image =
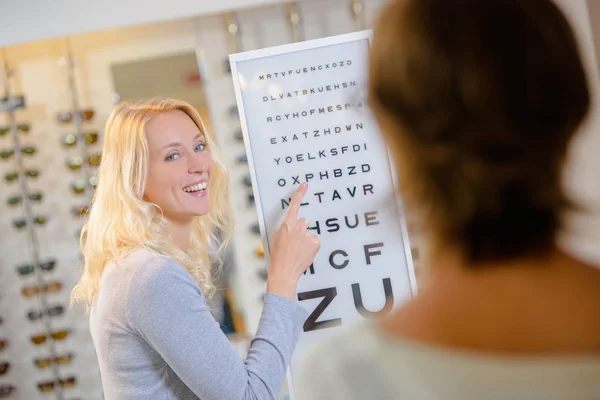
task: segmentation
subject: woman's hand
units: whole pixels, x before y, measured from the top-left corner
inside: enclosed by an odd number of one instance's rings
[[[286,215],[279,229],[273,235],[270,268],[267,281],[267,291],[294,300],[298,281],[300,277],[312,263],[320,247],[320,239],[308,229],[308,221],[304,218],[298,219],[299,208],[308,186],[306,183],[302,183],[292,198]]]

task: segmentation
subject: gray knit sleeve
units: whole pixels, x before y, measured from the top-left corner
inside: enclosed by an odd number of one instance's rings
[[[137,270],[132,281],[127,301],[130,324],[134,331],[139,335],[158,353],[195,395],[204,400],[241,400],[276,399],[281,391],[286,371],[299,336],[302,325],[307,315],[305,310],[289,299],[270,293],[266,295],[259,327],[248,354],[245,363],[241,360],[212,316],[199,288],[185,268],[171,259],[161,257],[152,260]]]

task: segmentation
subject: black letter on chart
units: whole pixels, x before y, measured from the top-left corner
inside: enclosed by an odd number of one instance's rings
[[[342,322],[341,318],[315,322],[337,295],[337,291],[336,287],[329,288],[306,292],[300,293],[298,295],[298,300],[300,301],[323,297],[321,302],[309,316],[305,322],[303,328],[304,332],[333,327],[340,326]]]
[[[339,254],[343,255],[345,257],[348,257],[348,253],[342,250],[337,250],[332,252],[329,258],[329,262],[332,267],[336,269],[342,269],[346,267],[349,263],[349,261],[347,258],[341,263],[343,264],[337,264],[334,259],[335,256]]]
[[[381,251],[375,251],[371,252],[370,250],[373,248],[381,247],[385,247],[383,242],[379,242],[379,243],[364,245],[364,250],[365,258],[367,265],[371,265],[371,256],[381,255]]]
[[[281,199],[281,202],[282,210],[285,210],[287,206],[288,208],[291,201],[291,198],[288,198],[287,202],[285,199]],[[305,201],[306,202],[299,204],[302,206],[310,205],[309,204],[309,203]]]
[[[311,264],[307,270],[305,270],[303,274],[306,275],[307,271],[312,275],[315,273],[314,268],[314,263],[311,263]]]
[[[384,293],[386,301],[384,307],[379,311],[372,312],[366,309],[363,304],[362,297],[360,289],[360,285],[358,283],[352,284],[352,291],[356,310],[365,318],[370,319],[384,316],[389,313],[393,306],[394,300],[390,278],[384,278],[383,281]]]

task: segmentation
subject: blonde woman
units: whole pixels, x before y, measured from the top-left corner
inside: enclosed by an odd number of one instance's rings
[[[397,162],[400,187],[410,214],[418,217],[427,246],[422,264],[432,275],[417,296],[382,321],[361,324],[328,342],[315,352],[298,384],[302,400],[585,400],[600,400],[600,269],[564,253],[554,240],[561,229],[561,214],[571,206],[561,184],[562,170],[570,142],[588,113],[590,102],[585,73],[575,38],[567,21],[552,0],[394,0],[383,11],[375,28],[370,57],[369,103]]]
[[[153,100],[132,104],[123,103],[117,106],[107,122],[102,161],[98,171],[98,184],[88,218],[83,230],[81,244],[85,262],[83,274],[72,294],[72,302],[83,302],[90,308],[90,330],[98,357],[105,399],[191,399],[216,400],[277,398],[306,313],[293,300],[298,279],[311,263],[319,248],[319,239],[307,230],[307,220],[298,218],[299,207],[307,186],[303,183],[296,192],[281,226],[274,238],[266,296],[261,321],[245,362],[241,361],[209,311],[206,300],[214,291],[211,277],[209,257],[217,251],[210,247],[216,230],[228,234],[231,226],[228,190],[228,176],[214,142],[204,130],[199,114],[189,104],[174,100]]]

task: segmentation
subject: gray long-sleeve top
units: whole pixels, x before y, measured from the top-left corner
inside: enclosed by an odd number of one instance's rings
[[[129,255],[118,265],[109,262],[102,276],[99,295],[90,313],[90,328],[99,363],[105,400],[126,399],[161,399],[243,400],[276,399],[280,392],[288,365],[307,314],[305,310],[291,300],[271,293],[267,293],[259,326],[245,361],[241,360],[213,317],[198,286],[185,268],[173,260],[144,248]]]

